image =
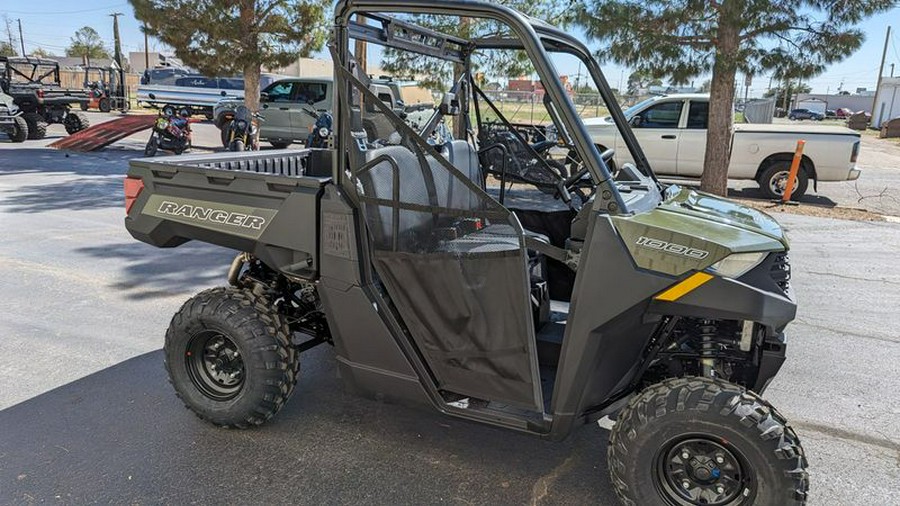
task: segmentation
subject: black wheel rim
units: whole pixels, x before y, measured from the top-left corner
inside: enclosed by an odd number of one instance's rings
[[[188,373],[192,382],[199,391],[209,398],[218,401],[227,401],[237,396],[241,390],[245,380],[245,369],[243,359],[240,351],[236,344],[230,338],[218,331],[208,330],[194,335],[189,342],[185,354],[185,361]]]
[[[654,472],[654,481],[660,493],[670,505],[684,506],[693,505],[714,506],[737,505],[753,497],[753,485],[746,460],[741,453],[725,441],[704,436],[688,436],[671,441],[662,447],[657,454]]]

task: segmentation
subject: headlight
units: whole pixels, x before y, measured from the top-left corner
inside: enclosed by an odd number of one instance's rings
[[[245,129],[247,125],[246,121],[242,120],[238,120],[237,122],[236,120],[236,127],[241,130]]]
[[[321,137],[328,137],[329,133],[330,133],[329,129],[325,127],[321,127],[318,131],[318,135]]]
[[[763,252],[755,252],[753,253],[736,253],[730,255],[709,267],[709,270],[723,277],[737,278],[757,266],[765,257],[767,253]]]
[[[167,119],[163,118],[159,118],[157,121],[156,125],[158,129],[163,130],[167,128],[169,123]]]

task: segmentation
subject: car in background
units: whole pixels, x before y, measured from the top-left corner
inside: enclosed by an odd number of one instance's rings
[[[825,115],[822,113],[802,108],[792,109],[788,115],[789,120],[804,120],[808,119],[811,120],[820,121],[824,119]]]
[[[793,199],[799,199],[806,191],[810,182],[856,180],[861,173],[856,167],[860,144],[860,134],[845,127],[817,125],[761,124],[742,123],[734,125],[731,157],[728,168],[728,179],[756,180],[766,198],[779,198],[783,195],[794,151],[799,138],[807,141],[793,194]],[[709,108],[709,94],[675,94],[650,98],[623,111],[654,172],[662,177],[676,179],[698,179],[703,175],[707,136]],[[611,118],[586,118],[585,124],[592,139],[600,152],[610,149],[616,150],[612,161],[616,169],[633,161],[624,141],[619,137]]]
[[[836,118],[841,119],[846,119],[850,117],[853,113],[853,111],[848,108],[839,108],[835,111],[836,117]]]
[[[837,114],[835,110],[833,110],[829,109],[825,111],[825,117],[828,119],[832,119],[837,118]]]
[[[305,142],[316,119],[310,112],[332,111],[334,95],[332,77],[317,77],[313,78],[288,78],[275,81],[263,89],[260,94],[260,112],[263,118],[260,127],[260,139],[279,149],[285,148],[294,142]],[[401,81],[386,77],[379,77],[370,82],[369,89],[386,105],[391,108],[413,128],[418,130],[424,127],[434,110],[434,101],[431,92],[411,81]],[[235,109],[243,103],[243,98],[227,98],[218,101],[213,110],[213,122],[221,130],[223,146],[227,145],[226,134]],[[366,119],[362,127],[368,131],[377,130],[380,125],[370,124],[371,119]],[[367,108],[374,112],[374,105],[366,104]]]

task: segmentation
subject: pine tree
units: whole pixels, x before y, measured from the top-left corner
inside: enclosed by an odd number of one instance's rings
[[[660,78],[666,76],[677,82],[684,82],[691,77],[711,74],[709,125],[701,189],[724,196],[727,190],[727,167],[730,156],[736,72],[758,75],[767,71],[775,71],[776,76],[810,77],[822,72],[828,65],[844,58],[860,47],[865,35],[854,26],[869,15],[889,9],[895,4],[894,0],[845,0],[834,2],[815,0],[583,0],[575,10],[574,20],[585,28],[587,35],[606,44],[597,54]]]
[[[332,3],[322,0],[207,0],[200,2],[185,0],[129,0],[135,11],[135,17],[144,24],[146,32],[174,49],[176,55],[185,63],[208,75],[233,75],[242,72],[245,83],[245,102],[252,111],[259,108],[259,82],[262,67],[271,68],[283,67],[322,48],[328,32],[325,13]]]

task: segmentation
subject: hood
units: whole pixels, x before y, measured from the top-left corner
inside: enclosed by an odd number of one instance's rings
[[[774,218],[758,210],[724,198],[673,185],[666,190],[666,198],[660,206],[660,210],[670,213],[685,215],[739,228],[746,231],[757,233],[782,244],[786,250],[789,246],[788,241],[781,227]]]

